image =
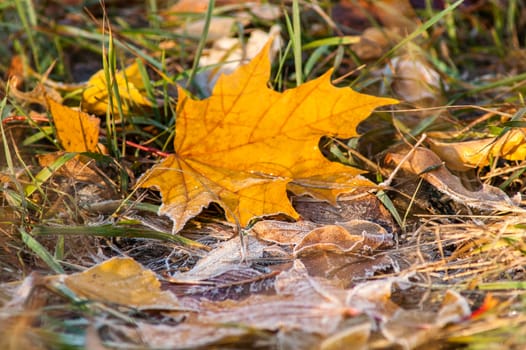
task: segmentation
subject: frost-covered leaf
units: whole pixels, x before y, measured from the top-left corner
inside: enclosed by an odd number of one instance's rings
[[[176,297],[169,292],[162,291],[160,287],[160,282],[152,271],[144,268],[138,263],[130,258],[112,258],[83,272],[70,275],[65,277],[65,284],[76,293],[81,296],[90,299],[104,302],[113,303],[140,309],[176,309],[180,306]]]

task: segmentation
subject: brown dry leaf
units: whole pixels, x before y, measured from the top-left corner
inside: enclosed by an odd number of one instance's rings
[[[390,319],[382,325],[381,329],[384,336],[394,344],[398,344],[405,349],[413,349],[428,342],[439,334],[440,329],[451,323],[457,323],[467,318],[471,312],[467,300],[455,291],[448,290],[445,296],[441,307],[437,313],[429,312],[424,312],[420,310],[410,310],[398,309]]]
[[[259,239],[272,243],[276,243],[284,245],[296,245],[312,230],[318,227],[319,225],[310,221],[301,220],[296,222],[287,222],[275,220],[262,220],[254,224],[250,229],[250,233],[254,235]]]
[[[450,169],[460,171],[466,171],[477,167],[481,167],[489,165],[491,160],[497,158],[503,158],[509,160],[522,160],[526,159],[526,128],[513,128],[508,132],[499,137],[487,138],[476,140],[457,142],[444,142],[439,140],[427,138],[427,140],[431,149],[443,160]]]
[[[297,219],[298,215],[291,205],[286,194],[288,184],[292,182],[303,186],[304,192],[320,194],[334,202],[339,194],[349,192],[368,181],[355,178],[362,171],[330,161],[323,157],[318,147],[319,139],[326,134],[346,138],[356,136],[356,126],[377,107],[398,102],[392,99],[379,98],[358,93],[349,88],[335,88],[330,81],[331,70],[317,79],[281,93],[268,88],[270,69],[268,46],[248,64],[237,69],[233,74],[219,78],[211,97],[200,101],[192,100],[184,90],[180,88],[177,110],[175,153],[143,175],[141,187],[158,187],[164,200],[159,213],[169,215],[174,220],[174,232],[179,231],[189,219],[200,213],[210,202],[216,202],[223,208],[229,221],[244,226],[254,217],[282,213]]]
[[[485,210],[495,210],[519,212],[524,212],[524,210],[517,206],[512,199],[509,198],[505,192],[496,187],[485,184],[483,184],[481,189],[477,191],[468,191],[462,184],[459,178],[453,175],[443,164],[442,160],[431,150],[420,147],[413,150],[411,155],[403,164],[402,162],[406,154],[392,153],[387,155],[386,160],[391,161],[398,165],[402,163],[402,169],[421,177],[440,191],[446,194],[457,202],[468,206]]]
[[[202,302],[201,313],[198,318],[202,323],[236,323],[247,327],[271,330],[288,329],[299,329],[308,333],[329,334],[335,330],[342,319],[351,312],[345,304],[346,291],[331,280],[309,276],[301,262],[296,261],[292,269],[277,276],[276,281],[276,287],[277,295],[268,296],[264,295],[255,295],[248,299],[241,301],[228,301],[217,303]]]
[[[176,297],[169,292],[161,291],[160,282],[152,271],[144,268],[131,258],[113,258],[82,272],[63,277],[66,286],[82,297],[103,302],[114,303],[143,310],[160,309],[166,309],[171,310],[180,308]]]
[[[299,256],[311,253],[324,251],[329,252],[336,252],[341,254],[362,251],[370,252],[378,248],[383,245],[392,245],[392,236],[380,225],[364,220],[354,220],[348,223],[337,225],[328,225],[317,228],[309,232],[299,243],[294,249],[295,256]]]
[[[138,63],[135,62],[122,71],[116,72],[115,76],[111,78],[111,87],[116,83],[122,103],[122,113],[127,114],[131,107],[136,106],[150,107],[152,104],[144,95],[142,91],[144,88],[144,83],[140,74]],[[108,85],[104,70],[100,70],[92,76],[87,83],[87,87],[84,91],[82,97],[82,107],[87,111],[99,115],[104,115],[108,110],[115,115],[119,114],[116,98],[112,92],[112,97],[113,105],[109,108],[109,100]]]
[[[373,276],[375,272],[391,269],[397,264],[390,256],[383,254],[375,255],[371,254],[380,247],[387,247],[393,244],[392,236],[381,226],[371,222],[360,220],[354,220],[347,223],[338,225],[328,225],[317,228],[308,233],[294,249],[294,256],[302,261],[311,276],[320,276],[336,280],[348,287],[357,279]]]
[[[192,283],[185,282],[180,284],[175,281],[164,286],[165,287],[179,297],[203,298],[215,301],[244,299],[254,294],[263,293],[274,290],[274,279],[278,272],[274,272],[264,273],[244,265],[240,264],[238,266],[219,275]]]
[[[98,147],[99,128],[100,120],[81,111],[75,110],[59,103],[48,97],[47,101],[51,115],[52,115],[58,139],[65,151],[70,152],[98,152]]]
[[[219,243],[216,248],[206,254],[206,256],[199,260],[195,266],[190,271],[175,275],[176,281],[195,282],[214,278],[227,272],[241,269],[240,264],[243,259],[241,248],[242,244],[238,235],[236,237],[227,241]],[[251,236],[244,237],[246,246],[246,250],[249,255],[243,258],[249,260],[261,258],[268,245]]]
[[[443,84],[439,74],[425,58],[423,55],[411,50],[406,54],[393,58],[389,65],[389,71],[386,71],[386,76],[392,78],[391,87],[397,96],[406,101],[420,107],[426,107],[443,105],[443,98],[441,90]]]

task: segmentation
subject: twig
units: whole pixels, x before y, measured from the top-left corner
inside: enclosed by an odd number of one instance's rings
[[[393,171],[388,178],[388,179],[379,184],[379,187],[389,187],[391,184],[398,171],[399,171],[401,167],[409,158],[414,152],[418,146],[420,146],[426,138],[428,136],[424,133],[413,147],[400,162]]]

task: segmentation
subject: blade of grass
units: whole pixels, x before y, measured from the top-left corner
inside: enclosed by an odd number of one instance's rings
[[[495,282],[491,282],[477,283],[476,286],[477,290],[526,290],[526,281],[493,281]]]
[[[358,43],[360,40],[360,36],[344,36],[342,37],[333,37],[316,40],[303,45],[302,49],[304,50],[316,48],[322,46],[330,46],[349,45]]]
[[[404,230],[404,221],[400,216],[394,204],[391,200],[383,190],[381,190],[376,193],[376,196],[391,214],[395,220],[402,230]]]
[[[299,4],[299,0],[293,0],[292,7],[292,14],[293,34],[292,38],[293,46],[294,58],[296,77],[296,81],[297,87],[303,83],[302,55],[301,32],[301,20]]]
[[[205,47],[210,27],[211,20],[213,15],[213,11],[215,6],[215,0],[209,0],[207,11],[205,15],[205,21],[203,30],[201,38],[198,44],[189,77],[188,78],[187,86],[190,87],[193,83],[193,81],[197,72],[198,66],[204,47]]]
[[[124,226],[109,225],[91,226],[77,226],[51,227],[42,225],[38,225],[33,228],[33,233],[36,235],[89,235],[105,237],[115,237],[138,238],[151,239],[165,241],[178,244],[197,249],[209,250],[209,247],[200,243],[179,235],[175,235],[168,233],[141,228]]]
[[[15,176],[13,161],[11,156],[10,149],[5,132],[3,123],[4,119],[8,116],[10,112],[10,108],[7,107],[7,97],[4,97],[0,103],[0,130],[2,138],[3,146],[7,165],[10,172],[13,177]]]
[[[446,16],[453,11],[462,4],[464,0],[457,0],[456,2],[449,6],[432,17],[407,36],[397,44],[378,59],[372,66],[377,66],[383,63],[386,59],[392,55],[402,47],[424,33],[428,29]],[[362,70],[360,77],[355,80],[350,86],[356,88],[356,84],[358,84],[361,78],[367,74],[369,70]],[[360,90],[359,88],[356,90]]]
[[[29,0],[15,0],[16,9],[20,20],[24,29],[32,54],[34,63],[37,71],[41,73],[39,49],[35,42],[34,33],[35,33],[34,29],[37,25],[37,21],[35,11],[33,6],[33,2]]]
[[[20,229],[21,236],[24,243],[39,257],[57,274],[64,274],[64,271],[58,262],[43,246],[28,233],[24,229]]]
[[[457,1],[440,12],[428,20],[407,36],[401,41],[381,57],[377,62],[382,62],[388,57],[412,40],[419,36],[436,23],[448,15],[465,1],[463,0],[457,0]]]

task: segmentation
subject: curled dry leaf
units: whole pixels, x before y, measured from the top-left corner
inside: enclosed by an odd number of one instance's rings
[[[522,160],[526,159],[526,128],[514,128],[498,137],[487,138],[476,140],[457,142],[446,142],[439,140],[428,138],[429,147],[446,163],[448,168],[458,171],[466,171],[473,168],[486,166],[490,164],[490,160],[497,158],[503,158],[509,160]]]
[[[406,54],[392,59],[385,73],[386,76],[392,78],[391,87],[398,97],[406,101],[414,104],[418,106],[425,106],[425,107],[441,105],[443,99],[441,91],[442,85],[441,78],[435,69],[419,54],[411,52]]]
[[[267,242],[285,245],[296,245],[312,230],[318,227],[319,225],[313,222],[309,221],[286,222],[274,220],[262,220],[254,224],[250,229],[250,233],[256,236],[257,238]]]
[[[474,208],[478,208],[484,210],[494,210],[520,212],[524,212],[524,210],[518,207],[514,201],[508,197],[506,193],[498,188],[489,185],[483,184],[481,189],[477,191],[468,191],[462,184],[459,178],[451,173],[444,165],[442,161],[433,151],[421,147],[417,147],[406,161],[401,163],[406,155],[395,153],[391,153],[387,155],[386,160],[391,161],[398,165],[402,163],[402,169],[421,177],[440,191],[446,194],[457,202]]]
[[[322,196],[334,202],[339,194],[352,191],[367,181],[355,178],[362,171],[325,159],[318,148],[319,139],[326,134],[346,138],[356,136],[356,126],[377,107],[398,102],[392,99],[379,98],[358,93],[349,88],[335,88],[330,81],[331,71],[316,79],[281,94],[267,87],[270,71],[270,65],[268,55],[270,44],[248,64],[239,68],[230,75],[220,77],[210,98],[200,101],[192,100],[183,89],[179,88],[175,144],[175,153],[143,175],[140,187],[158,187],[164,200],[159,213],[169,215],[174,222],[174,232],[179,231],[189,219],[200,213],[202,209],[212,202],[218,203],[224,209],[228,221],[244,226],[254,217],[282,213],[297,219],[298,215],[288,200],[286,192],[290,183],[303,186],[301,191]]]
[[[392,236],[380,225],[370,222],[362,220],[356,220],[340,225],[328,225],[320,227],[309,232],[294,249],[295,256],[305,255],[313,252],[317,253],[323,251],[340,253],[340,254],[363,251],[371,252],[386,243],[392,244]]]

